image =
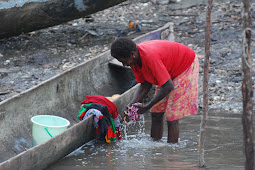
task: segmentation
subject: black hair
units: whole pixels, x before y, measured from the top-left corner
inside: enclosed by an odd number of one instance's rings
[[[117,58],[115,59],[124,58],[130,58],[132,54],[132,51],[136,51],[137,50],[137,46],[136,46],[135,42],[127,38],[125,38],[121,37],[123,38],[119,38],[114,41],[111,46],[111,53],[112,57]]]

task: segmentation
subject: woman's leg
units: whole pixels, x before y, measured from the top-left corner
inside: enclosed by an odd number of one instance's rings
[[[155,141],[156,139],[156,141],[161,139],[163,135],[163,123],[164,113],[151,113],[151,117],[152,121],[151,126],[151,136]]]
[[[178,143],[179,133],[179,120],[175,120],[173,121],[167,121],[168,129],[168,141],[166,142],[171,143]]]

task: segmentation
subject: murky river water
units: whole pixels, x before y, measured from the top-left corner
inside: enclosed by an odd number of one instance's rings
[[[159,170],[164,169],[198,169],[198,149],[199,131],[201,118],[200,115],[194,115],[180,120],[180,138],[178,144],[167,144],[167,128],[165,122],[164,132],[164,136],[162,140],[158,142],[152,141],[150,137],[150,115],[148,114],[134,126],[128,128],[126,137],[122,132],[123,140],[109,144],[101,143],[96,140],[87,143],[55,164],[48,168],[48,170],[69,170],[92,169],[116,169],[121,170],[130,169],[155,169]],[[206,169],[244,169],[243,136],[240,114],[235,114],[215,113],[209,115],[206,134],[205,151],[205,155]]]

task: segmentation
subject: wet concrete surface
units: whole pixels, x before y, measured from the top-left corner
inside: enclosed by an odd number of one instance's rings
[[[180,138],[178,144],[167,144],[167,131],[166,122],[164,125],[164,134],[162,140],[158,142],[152,141],[150,137],[150,127],[151,123],[150,116],[147,112],[142,120],[142,117],[139,122],[134,126],[128,127],[125,135],[124,127],[122,132],[123,140],[110,144],[102,143],[97,140],[91,141],[48,168],[47,170],[62,170],[99,169],[119,169],[123,170],[130,169],[199,169],[198,164],[198,146],[200,121],[201,117],[200,115],[193,115],[180,120]],[[219,112],[217,113],[210,113],[208,119],[208,124],[206,132],[205,149],[205,161],[206,169],[239,170],[244,168],[243,144],[243,141],[240,113],[232,114]]]

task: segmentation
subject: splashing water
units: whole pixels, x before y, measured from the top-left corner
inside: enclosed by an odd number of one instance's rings
[[[186,142],[188,141],[181,141],[179,140],[178,144],[171,144],[167,143],[167,139],[168,138],[164,137],[159,141],[153,141],[149,134],[146,134],[145,131],[145,119],[144,115],[140,115],[138,119],[138,121],[130,123],[127,126],[124,122],[123,125],[123,127],[124,139],[116,143],[116,145],[122,148],[144,149],[153,148],[155,149],[159,147],[170,147],[173,149],[177,147],[182,148],[186,146]]]
[[[131,136],[129,137],[134,137],[139,136],[137,137],[141,136],[140,137],[144,135],[145,135],[145,122],[144,115],[140,115],[137,122],[132,121],[132,119],[129,123],[128,121],[128,124],[123,123],[123,129],[125,140],[128,140],[127,130],[128,132],[130,128],[131,129],[136,128],[136,124],[137,124],[139,128],[138,127],[138,131],[137,135]]]

